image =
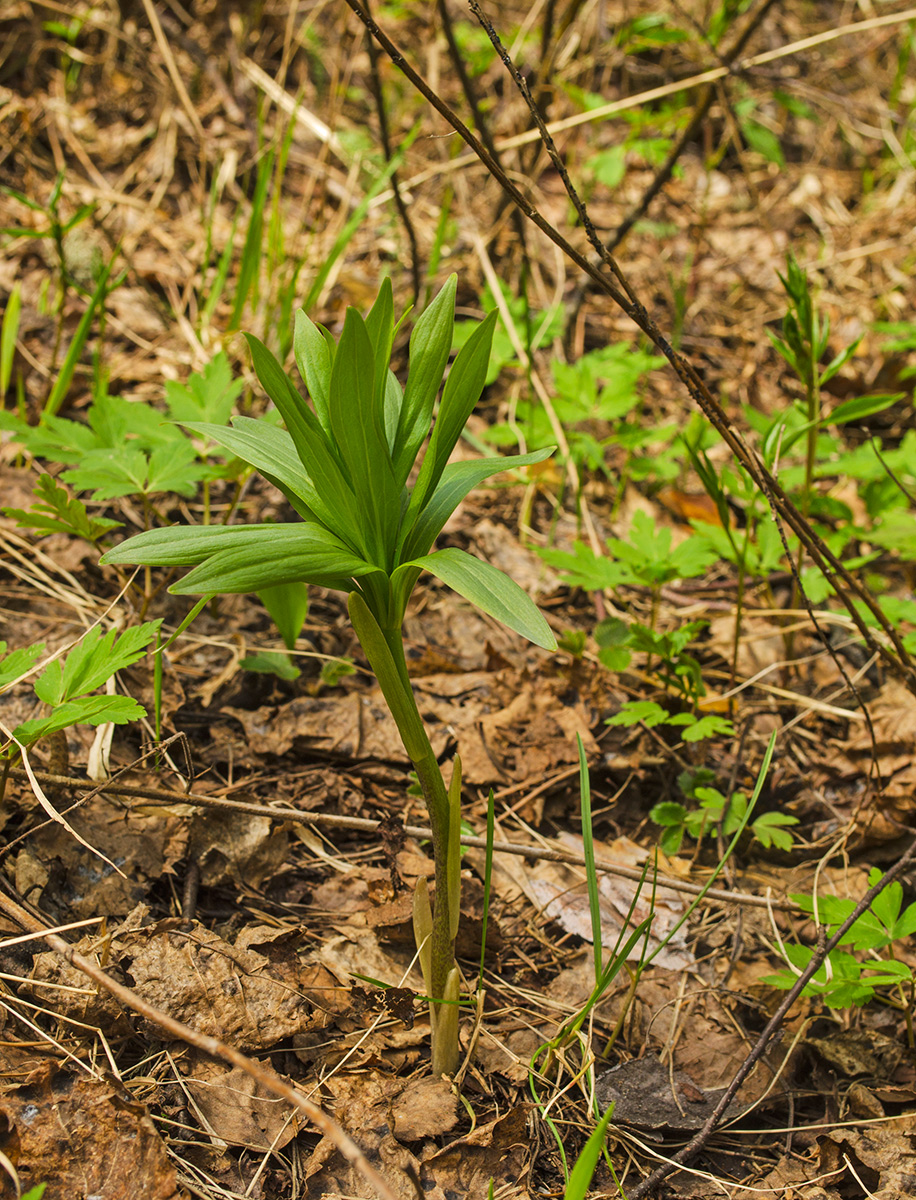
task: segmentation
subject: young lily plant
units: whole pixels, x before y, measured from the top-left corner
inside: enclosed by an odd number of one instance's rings
[[[502,471],[543,461],[553,448],[523,455],[449,463],[449,458],[482,391],[486,378],[496,313],[480,323],[452,363],[437,410],[436,401],[452,345],[457,280],[453,275],[415,324],[410,341],[408,378],[403,389],[389,366],[396,326],[391,285],[386,280],[366,318],[348,308],[339,344],[300,309],[296,317],[294,346],[297,365],[312,402],[307,404],[277,359],[257,338],[246,334],[259,380],[285,421],[285,431],[268,420],[235,417],[231,427],[187,422],[187,428],[218,443],[259,471],[282,491],[300,519],[283,524],[183,527],[151,530],[129,539],[102,557],[106,563],[194,567],[170,591],[197,595],[256,592],[300,582],[346,591],[351,622],[386,699],[420,783],[429,813],[435,865],[435,904],[431,907],[426,880],[421,880],[414,897],[414,926],[431,1013],[433,1073],[450,1073],[457,1069],[459,978],[453,952],[459,917],[461,768],[457,757],[447,789],[416,703],[406,666],[402,629],[409,598],[422,572],[428,571],[483,611],[543,648],[557,648],[546,621],[526,593],[498,569],[457,548],[431,549],[437,536],[462,499],[479,483]],[[412,488],[407,484],[426,444]]]

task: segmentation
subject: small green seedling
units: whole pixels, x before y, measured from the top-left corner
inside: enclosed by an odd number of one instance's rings
[[[803,994],[820,996],[829,1008],[843,1008],[863,1005],[874,998],[879,987],[895,989],[901,994],[901,1005],[909,1014],[912,1004],[913,971],[909,965],[893,958],[880,958],[878,952],[916,933],[916,901],[903,909],[903,887],[895,880],[872,902],[870,909],[857,919],[844,936],[842,944],[854,951],[835,949],[805,988]],[[856,900],[829,895],[792,894],[790,899],[825,927],[828,939],[851,914],[856,905]],[[761,981],[782,989],[790,989],[815,954],[813,948],[794,943],[780,945],[781,953],[789,968],[766,977]],[[883,874],[876,867],[869,874],[869,886],[874,886]]]
[[[20,755],[20,747],[28,749],[37,742],[75,725],[125,724],[146,716],[146,710],[131,697],[97,693],[117,671],[131,666],[141,658],[158,633],[160,621],[153,621],[125,631],[120,637],[113,630],[103,634],[98,625],[90,629],[65,657],[52,660],[34,683],[35,697],[51,710],[46,715],[21,722],[12,732],[12,740],[0,747],[0,755],[7,771]],[[6,654],[6,643],[0,642],[0,693],[31,673],[45,653],[45,644],[39,643]]]
[[[416,323],[410,342],[409,374],[403,390],[389,366],[396,326],[390,281],[385,281],[367,318],[348,308],[339,344],[300,309],[296,319],[294,356],[313,403],[307,405],[278,361],[259,339],[247,335],[259,380],[284,419],[286,431],[269,420],[237,417],[231,427],[189,422],[189,429],[218,443],[262,473],[283,492],[300,520],[274,525],[183,527],[146,531],[105,554],[102,562],[193,567],[170,591],[182,594],[246,593],[291,584],[315,584],[348,592],[351,621],[394,717],[421,786],[432,828],[436,886],[434,912],[423,879],[415,893],[414,922],[421,964],[431,1004],[434,1073],[456,1069],[459,975],[453,956],[458,925],[460,876],[460,764],[457,760],[447,789],[416,703],[406,665],[402,628],[409,598],[421,574],[426,570],[485,612],[544,648],[557,648],[549,626],[525,592],[500,571],[456,547],[430,551],[446,521],[473,486],[506,469],[541,462],[552,452],[550,448],[520,456],[449,463],[449,459],[484,386],[495,319],[492,313],[472,332],[451,367],[434,420],[435,403],[452,344],[457,281],[453,275]],[[411,489],[407,485],[425,442],[427,446]]]
[[[728,799],[714,787],[698,786],[691,792],[701,805],[698,809],[690,810],[679,802],[662,802],[654,806],[649,817],[664,829],[659,844],[663,852],[669,855],[679,853],[685,834],[697,841],[720,828],[723,836],[730,837],[745,823],[748,802],[745,793],[736,792]],[[761,814],[747,824],[747,830],[766,848],[791,849],[794,839],[785,827],[798,824],[798,819],[788,814],[769,812]]]
[[[650,729],[660,725],[678,727],[682,730],[681,736],[684,741],[690,743],[717,736],[734,736],[734,727],[730,721],[716,714],[708,714],[701,716],[686,712],[671,714],[661,705],[654,701],[627,701],[616,714],[606,720],[606,725],[627,727],[640,724]]]

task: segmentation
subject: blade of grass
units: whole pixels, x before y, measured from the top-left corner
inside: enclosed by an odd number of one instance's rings
[[[0,331],[0,399],[5,396],[10,384],[21,311],[21,283],[17,280],[7,302]]]
[[[580,803],[583,844],[592,933],[596,986],[602,974],[602,929],[600,904],[594,846],[590,791],[590,780],[587,761],[581,737],[577,732],[577,742],[579,761]]]
[[[488,795],[487,812],[484,887],[480,964],[478,982],[478,991],[482,988],[486,949],[486,942],[489,911],[491,896],[493,853],[495,826],[495,797],[492,787]]]
[[[71,342],[57,378],[48,397],[43,412],[44,417],[56,415],[64,400],[71,385],[75,370],[87,340],[97,311],[104,302],[108,294],[116,288],[124,278],[126,273],[121,275],[109,289],[108,280],[121,247],[117,247],[109,261],[102,269],[96,286]]]
[[[326,282],[337,260],[344,251],[364,218],[372,201],[383,189],[393,172],[397,170],[403,161],[407,152],[425,124],[419,119],[402,142],[400,150],[389,161],[363,197],[334,243],[329,253],[318,272],[302,305],[304,311],[309,312],[317,302],[320,297]]]
[[[233,310],[227,327],[229,332],[237,330],[250,292],[254,289],[254,295],[257,296],[257,279],[262,253],[262,244],[265,204],[276,152],[272,148],[258,163],[251,213],[243,249]]]

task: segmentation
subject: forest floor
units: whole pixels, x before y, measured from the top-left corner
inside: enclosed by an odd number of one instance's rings
[[[740,468],[660,349],[556,243],[517,213],[496,179],[388,60],[343,0],[231,5],[218,0],[7,2],[0,14],[0,387],[0,633],[14,668],[0,660],[0,1114],[0,1196],[180,1198],[370,1197],[378,1194],[330,1126],[324,1132],[246,1066],[213,1056],[210,1036],[280,1074],[351,1136],[398,1197],[626,1196],[697,1134],[751,1053],[794,977],[884,869],[898,867],[913,838],[916,421],[916,11],[824,0],[806,5],[588,2],[491,5],[491,17],[551,126],[562,161],[634,296],[867,596],[847,602],[781,532],[765,492]],[[89,723],[89,705],[24,747],[11,734],[51,710],[38,680],[91,629],[124,632],[155,620],[171,638],[193,603],[166,590],[175,573],[100,566],[102,550],[151,525],[289,520],[280,490],[162,422],[186,404],[262,416],[268,407],[240,330],[255,332],[292,368],[292,318],[299,305],[338,336],[348,304],[365,313],[388,275],[398,311],[425,300],[455,271],[460,323],[501,309],[488,385],[456,453],[465,458],[561,443],[554,458],[472,492],[439,539],[499,566],[537,601],[561,648],[541,651],[425,576],[405,620],[409,673],[439,761],[461,758],[466,847],[457,955],[464,977],[458,1076],[431,1077],[429,1020],[410,917],[416,881],[433,874],[426,819],[395,724],[354,637],[343,593],[310,587],[307,617],[291,651],[255,594],[214,598],[158,658],[140,657],[87,691],[137,701],[146,716],[123,724]],[[915,872],[904,868],[788,1012],[689,1165],[658,1184],[660,1196],[840,1200],[916,1196]],[[372,15],[437,94],[473,125],[548,224],[591,261],[588,237],[511,76],[464,5],[373,2]],[[797,265],[795,306],[821,323],[813,389],[772,342],[787,333],[789,255]],[[616,1107],[589,1190],[565,1191],[574,1160],[611,1100]],[[35,938],[49,926],[148,1008],[142,1013]],[[607,964],[625,932],[651,917],[648,931],[596,988],[596,929]],[[577,736],[587,759],[596,874],[588,871]],[[392,367],[405,377],[408,329],[396,341]],[[196,1040],[157,1023],[157,1012],[185,1024]],[[496,850],[484,849],[491,793]]]

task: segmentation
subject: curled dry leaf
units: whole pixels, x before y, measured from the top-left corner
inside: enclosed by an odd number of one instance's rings
[[[323,1010],[334,1002],[340,991],[338,981],[319,965],[301,965],[296,957],[286,956],[276,961],[241,944],[234,946],[195,923],[188,931],[177,918],[137,928],[146,911],[141,905],[106,942],[110,964],[138,996],[199,1032],[218,1037],[243,1051],[259,1051],[323,1021]],[[120,1007],[99,999],[80,973],[78,983],[79,993],[59,992],[57,1010],[76,1016],[91,1010],[103,1030],[120,1029],[125,1019]],[[72,968],[60,967],[58,955],[47,951],[36,958],[31,978],[37,982],[69,982]],[[86,937],[75,948],[86,954],[96,953],[102,947],[98,937]],[[47,987],[32,989],[47,998]]]
[[[603,946],[610,953],[618,939],[632,904],[633,910],[628,926],[630,930],[652,914],[652,923],[647,943],[640,939],[627,956],[633,961],[655,952],[681,919],[686,907],[682,895],[664,887],[653,887],[651,872],[637,895],[639,884],[599,871],[598,880]],[[588,893],[584,870],[557,863],[542,862],[527,876],[526,893],[547,919],[557,921],[566,931],[592,942],[592,929]],[[675,971],[695,967],[695,958],[687,948],[687,928],[683,926],[671,938],[666,947],[654,956],[653,965]],[[610,844],[595,843],[596,858],[639,869],[645,861],[648,851],[625,837]],[[582,839],[564,833],[559,839],[565,848],[579,854],[583,852]]]

